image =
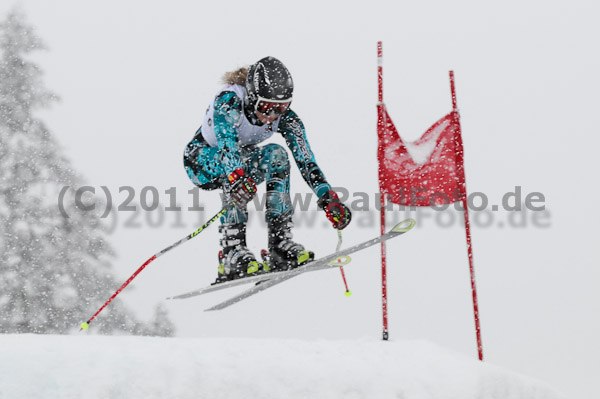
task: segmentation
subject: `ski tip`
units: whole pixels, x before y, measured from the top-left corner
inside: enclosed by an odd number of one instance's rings
[[[407,232],[413,228],[416,224],[415,220],[409,218],[397,224],[391,231],[391,232],[398,233],[403,233]]]

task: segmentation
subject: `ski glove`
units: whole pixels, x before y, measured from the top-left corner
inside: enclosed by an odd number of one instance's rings
[[[319,208],[324,210],[328,219],[330,220],[334,228],[341,230],[348,226],[352,217],[350,209],[340,201],[337,195],[334,191],[330,190],[318,200],[318,204]]]
[[[244,170],[240,168],[233,171],[228,177],[229,186],[226,189],[237,208],[244,209],[249,201],[251,201],[257,191],[257,187],[255,181],[250,176],[245,175]]]

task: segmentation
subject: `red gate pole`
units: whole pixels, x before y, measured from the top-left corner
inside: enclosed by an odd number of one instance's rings
[[[479,360],[483,361],[483,350],[482,345],[480,324],[478,303],[474,269],[472,245],[468,209],[468,205],[465,174],[464,171],[464,157],[459,116],[457,105],[455,87],[454,74],[452,70],[449,73],[450,78],[453,112],[458,131],[455,135],[455,148],[458,149],[456,156],[457,158],[456,163],[460,169],[459,174],[461,192],[460,194],[463,206],[466,236],[471,282],[473,304],[477,344]]]
[[[382,278],[382,305],[383,329],[382,340],[389,340],[388,318],[387,283],[386,258],[386,242],[381,242],[381,262],[382,270],[381,274]],[[378,111],[378,129],[385,129],[387,128],[385,107],[383,103],[383,82],[382,59],[382,42],[378,41],[378,101],[377,105]],[[380,234],[385,234],[386,229],[385,206],[385,198],[380,189]]]

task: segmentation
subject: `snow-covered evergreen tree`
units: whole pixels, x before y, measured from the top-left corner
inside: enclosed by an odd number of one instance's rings
[[[150,327],[147,331],[147,335],[169,337],[174,335],[175,327],[173,323],[170,319],[167,311],[164,305],[158,304],[155,309],[154,320],[151,322]]]
[[[82,183],[82,179],[73,169],[43,122],[34,116],[34,110],[49,105],[56,97],[43,86],[41,69],[26,58],[30,52],[43,48],[43,44],[19,10],[12,10],[0,25],[0,318],[0,333],[64,333],[77,329],[80,323],[87,320],[120,284],[112,276],[110,261],[114,254],[104,238],[98,215],[77,209],[71,201],[64,201],[69,218],[63,217],[59,210],[57,198],[62,187],[69,186],[67,198],[73,195],[73,189]],[[127,332],[135,334],[153,333],[153,324],[141,324],[119,300],[114,300],[94,323],[94,330],[103,333]]]

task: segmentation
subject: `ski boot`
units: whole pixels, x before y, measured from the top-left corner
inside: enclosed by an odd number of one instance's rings
[[[262,252],[263,259],[269,259],[265,264],[268,272],[290,270],[306,264],[314,259],[314,252],[305,250],[304,246],[293,241],[291,230],[293,226],[291,217],[280,217],[268,223],[268,242],[269,250],[267,254],[266,250]]]
[[[219,251],[218,259],[219,259],[218,277],[213,284],[216,284],[264,272],[263,264],[257,261],[254,255],[246,246],[246,225],[242,223],[236,224],[220,225],[219,230],[223,235],[221,242],[223,250]]]

